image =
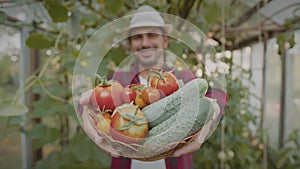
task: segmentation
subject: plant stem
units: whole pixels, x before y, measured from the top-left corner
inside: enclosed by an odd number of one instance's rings
[[[16,103],[17,102],[19,97],[20,97],[21,93],[21,88],[18,88],[16,94],[13,96],[12,103]],[[25,80],[24,86],[26,86],[31,83],[32,83],[31,79],[32,80],[36,79],[36,76],[32,75],[30,76],[26,79]]]
[[[37,79],[34,79],[34,80],[24,86],[24,88],[21,92],[20,87],[17,92],[14,96],[12,102],[12,103],[16,103],[18,100],[21,94],[22,95],[23,94],[29,89],[36,83]]]
[[[45,72],[52,59],[56,56],[56,52],[53,52],[51,56],[47,59],[45,64],[43,66],[41,70],[38,74],[37,76],[33,75],[30,76],[25,79],[24,90],[23,88],[22,92],[20,86],[19,88],[13,97],[12,102],[12,103],[16,103],[21,95],[23,94],[29,89],[38,81],[41,79]],[[65,31],[61,31],[58,36],[55,42],[54,49],[57,49],[58,47],[59,42],[64,32]],[[50,97],[51,96],[57,99],[58,98],[50,93]],[[59,101],[61,99],[60,97]],[[49,90],[44,90],[47,91]]]
[[[51,55],[46,61],[46,62],[42,68],[39,74],[38,75],[38,79],[40,79],[44,74],[46,70],[46,69],[50,63],[52,59],[56,56],[56,51],[54,51]],[[63,35],[63,31],[61,31],[57,38],[55,42],[54,49],[57,49],[58,47],[58,45],[62,35]]]
[[[49,97],[54,99],[65,103],[66,102],[68,101],[55,95],[50,92],[45,86],[42,82],[39,82],[39,84],[42,88],[43,90]]]

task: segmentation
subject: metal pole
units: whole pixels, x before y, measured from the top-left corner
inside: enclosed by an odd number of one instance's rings
[[[280,110],[279,127],[279,149],[283,148],[284,144],[285,134],[285,127],[286,109],[286,72],[286,63],[287,57],[285,45],[284,43],[284,47],[282,51],[281,52],[281,66],[282,70],[281,77],[281,87],[280,104]]]
[[[30,49],[26,46],[25,42],[28,36],[29,36],[30,28],[26,27],[20,28],[21,32],[21,50],[19,60],[19,83],[21,91],[21,93],[23,93],[22,89],[24,89],[24,80],[29,76],[30,72]],[[29,137],[25,134],[27,133],[21,132],[21,139],[22,159],[22,169],[30,169],[33,167],[32,158],[32,143],[30,137]],[[23,118],[23,121],[21,125],[22,130],[20,131],[26,131],[27,127],[30,125],[31,121],[29,117],[25,114],[22,118]],[[20,102],[28,106],[29,108],[30,102],[30,94],[26,93],[20,97]]]
[[[267,74],[266,76],[267,64],[267,42],[264,38],[263,43],[263,59],[262,76],[262,92],[261,109],[260,125],[261,133],[261,137],[263,141],[264,146],[263,151],[263,168],[265,169],[269,168],[268,167],[267,163],[268,165],[267,158],[268,160],[267,151],[267,142],[266,133],[264,125],[265,119],[266,107],[265,102],[266,104],[266,80]]]

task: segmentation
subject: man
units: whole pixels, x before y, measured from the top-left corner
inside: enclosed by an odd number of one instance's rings
[[[162,18],[156,10],[149,6],[142,6],[137,11],[131,20],[130,25],[127,31],[129,38],[130,49],[137,60],[129,72],[125,72],[121,71],[115,72],[112,78],[119,81],[123,86],[134,83],[143,83],[145,84],[150,73],[148,68],[154,68],[168,70],[172,69],[166,66],[163,54],[168,47],[169,41],[167,34],[171,31],[171,25],[165,24]],[[111,169],[134,169],[141,168],[146,169],[150,168],[167,169],[189,169],[193,168],[193,165],[191,153],[197,151],[200,147],[203,140],[196,139],[186,146],[174,152],[173,157],[153,162],[142,162],[122,157],[120,157],[118,151],[108,145],[102,140],[88,123],[84,119],[88,119],[83,115],[83,121],[86,132],[92,137],[98,146],[102,148],[107,153],[113,157],[112,162]],[[174,73],[178,79],[182,79],[185,83],[195,78],[191,72],[185,71],[174,71]],[[80,104],[87,104],[91,94],[91,92],[86,92],[81,97]],[[144,12],[152,12],[150,13],[142,13]]]

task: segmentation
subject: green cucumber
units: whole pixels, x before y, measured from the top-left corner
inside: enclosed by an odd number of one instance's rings
[[[203,127],[204,124],[206,123],[207,119],[211,119],[214,111],[213,110],[213,105],[216,101],[213,99],[205,97],[199,99],[199,107],[198,111],[197,118],[194,122],[194,124],[190,131],[189,130],[188,135],[190,135],[194,133]],[[152,137],[161,133],[162,133],[167,130],[170,126],[175,125],[174,122],[176,122],[176,118],[178,118],[174,115],[165,121],[149,130],[147,137]]]
[[[200,98],[200,102],[198,112],[197,119],[194,124],[188,135],[194,134],[196,132],[204,126],[208,120],[212,119],[212,117],[214,114],[214,104],[216,104],[217,103],[215,99],[210,98],[206,97],[202,97],[204,98]]]
[[[165,130],[162,132],[156,135],[148,137],[146,137],[143,143],[143,145],[156,147],[154,146],[165,146],[171,143],[180,141],[184,139],[193,127],[198,115],[200,101],[198,92],[200,91],[200,88],[195,88],[197,89],[187,95],[183,94],[180,100],[185,104],[182,104],[181,108],[174,116],[174,122],[169,126],[168,127],[164,126]],[[188,102],[186,101],[189,100]],[[189,103],[187,104],[184,103]]]
[[[208,87],[206,80],[200,78],[196,78],[185,85],[183,86],[175,92],[168,96],[158,101],[147,106],[142,110],[147,118],[148,122],[149,129],[150,129],[160,124],[171,117],[179,111],[182,107],[182,103],[184,100],[184,102],[189,104],[191,101],[191,95],[195,94],[195,91],[198,96],[198,98],[204,96],[207,91]],[[184,98],[186,99],[181,99]]]

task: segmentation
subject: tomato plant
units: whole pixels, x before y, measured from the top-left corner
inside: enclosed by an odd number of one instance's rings
[[[97,107],[101,110],[109,110],[113,111],[115,108],[115,107],[119,106],[124,103],[123,102],[122,97],[121,98],[123,91],[123,87],[119,82],[115,81],[107,81],[107,80],[102,78],[100,81],[100,83],[94,88],[93,93],[91,99],[94,106],[99,106]]]
[[[138,106],[131,104],[126,103],[116,108],[112,116],[111,124],[110,129],[111,136],[115,139],[123,142],[128,144],[133,143],[140,143],[146,136],[148,132],[148,125],[147,120],[144,114]]]
[[[177,82],[178,79],[176,77],[172,72],[152,70],[153,73],[150,75],[151,79],[150,82],[150,86],[154,87],[155,88],[160,90],[166,96],[170,95],[171,94],[177,90],[178,90],[179,86]]]

